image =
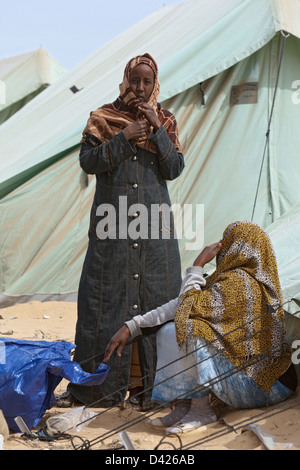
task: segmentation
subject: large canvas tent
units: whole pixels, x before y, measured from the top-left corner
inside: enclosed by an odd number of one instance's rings
[[[291,344],[294,347],[296,356],[295,363],[298,376],[298,383],[300,383],[300,368],[299,357],[300,335],[300,277],[299,273],[300,259],[300,204],[298,203],[280,217],[267,228],[267,230],[271,238],[276,255],[281,285],[283,302],[283,306],[286,316],[286,324],[287,334]]]
[[[18,55],[6,58],[0,59],[0,124],[5,121],[14,114],[33,98],[63,75],[67,71],[64,67],[46,51],[42,48]]]
[[[193,261],[199,248],[187,249],[193,230],[204,234],[204,244],[219,240],[227,224],[236,220],[251,219],[266,228],[299,202],[300,190],[298,182],[300,163],[298,156],[300,146],[297,80],[300,76],[300,0],[190,0],[171,7],[164,7],[107,44],[31,101],[0,127],[1,169],[0,173],[1,255],[1,305],[7,305],[32,299],[75,299],[81,268],[86,247],[89,211],[94,191],[94,177],[85,177],[79,167],[78,157],[81,134],[90,111],[116,98],[125,63],[136,54],[148,52],[156,58],[160,72],[161,89],[160,102],[176,114],[187,167],[180,178],[169,184],[172,203],[192,209],[183,213],[185,225],[180,242],[183,270]],[[204,224],[196,209],[197,205],[204,207]],[[272,122],[267,133],[272,110]]]

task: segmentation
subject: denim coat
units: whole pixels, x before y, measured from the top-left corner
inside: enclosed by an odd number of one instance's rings
[[[74,360],[82,364],[82,368],[89,372],[94,372],[101,361],[106,347],[110,339],[124,323],[135,315],[142,314],[178,296],[181,284],[181,267],[178,243],[174,233],[174,225],[172,215],[157,211],[157,207],[170,206],[170,201],[166,180],[177,179],[184,167],[183,155],[177,152],[165,129],[162,125],[150,138],[156,145],[158,153],[154,154],[141,148],[136,147],[126,139],[122,131],[109,142],[94,146],[87,142],[82,145],[80,153],[80,165],[87,174],[96,174],[96,188],[90,217],[89,242],[81,276],[78,294],[78,315],[75,342],[76,346]],[[103,407],[111,406],[124,400],[129,382],[132,346],[130,342],[124,349],[121,359],[114,352],[108,363],[110,370],[104,383],[96,387],[89,387],[70,385],[69,389],[74,396],[85,404]],[[156,364],[156,343],[155,334],[143,337],[138,343],[139,354],[144,387],[144,409],[149,405]],[[151,208],[155,210],[151,218]]]

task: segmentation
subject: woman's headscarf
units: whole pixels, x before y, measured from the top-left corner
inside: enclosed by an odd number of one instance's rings
[[[126,66],[124,72],[123,80],[119,87],[120,95],[113,103],[107,104],[90,113],[90,117],[83,132],[82,142],[86,142],[88,138],[91,143],[96,146],[100,143],[109,141],[119,132],[137,119],[139,99],[135,95],[132,90],[130,84],[130,75],[133,69],[140,64],[146,64],[153,70],[154,76],[154,84],[152,92],[147,102],[150,105],[154,108],[160,121],[163,125],[176,148],[178,152],[182,152],[178,136],[177,124],[174,115],[167,110],[162,108],[158,101],[160,86],[158,76],[158,69],[155,61],[147,52],[146,54],[138,56],[130,60]],[[158,153],[155,144],[148,138],[152,129],[150,128],[147,138],[141,138],[134,142],[136,146],[148,150],[153,153]]]
[[[180,346],[188,341],[190,335],[202,338],[218,350],[238,368],[240,368],[260,386],[268,391],[278,378],[287,370],[291,363],[291,351],[287,346],[280,285],[276,260],[269,237],[259,226],[250,222],[237,222],[228,226],[223,234],[222,247],[216,258],[216,271],[207,280],[205,288],[201,291],[191,290],[184,294],[175,317],[177,340]]]

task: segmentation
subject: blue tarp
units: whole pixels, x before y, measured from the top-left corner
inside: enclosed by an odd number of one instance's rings
[[[29,429],[37,426],[47,409],[55,403],[54,390],[64,377],[72,383],[89,386],[102,384],[105,379],[110,368],[101,363],[96,372],[92,374],[85,372],[78,363],[71,360],[71,352],[75,345],[65,341],[54,342],[19,340],[0,336],[0,407],[11,430],[19,433],[19,429],[15,423],[14,417],[21,416]]]

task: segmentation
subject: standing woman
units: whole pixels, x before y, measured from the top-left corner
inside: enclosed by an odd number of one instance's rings
[[[151,205],[170,204],[166,180],[173,180],[180,175],[184,167],[184,160],[179,141],[176,121],[172,113],[162,108],[158,102],[159,86],[157,64],[149,54],[134,57],[126,66],[119,96],[115,101],[92,112],[83,133],[80,162],[82,168],[87,174],[96,174],[96,189],[90,217],[89,242],[80,282],[78,297],[78,316],[75,341],[76,347],[74,359],[88,372],[94,372],[102,359],[101,355],[114,332],[135,315],[144,313],[178,296],[181,284],[181,269],[178,245],[175,235],[172,216],[166,226],[164,217],[160,217],[158,231],[151,218]],[[144,410],[151,406],[151,389],[156,366],[156,350],[155,335],[144,338],[134,349],[131,344],[126,348],[122,357],[112,357],[109,363],[110,371],[106,380],[101,386],[87,387],[70,384],[68,397],[64,400],[65,406],[75,400],[89,405],[98,401],[100,407],[108,407],[123,402],[131,381],[143,377],[133,388],[130,400]],[[142,217],[138,206],[147,208],[148,218]],[[109,215],[110,207],[114,207],[114,213]],[[139,228],[140,237],[136,237]]]

